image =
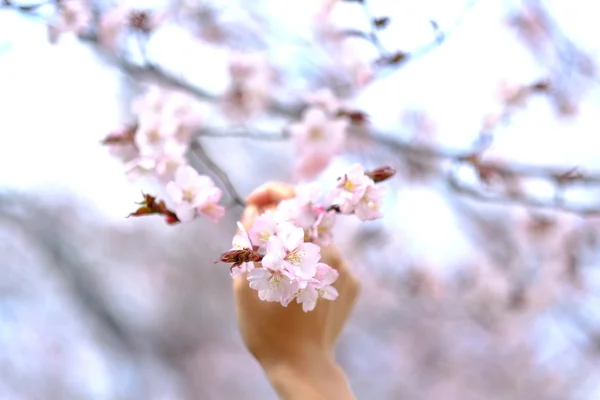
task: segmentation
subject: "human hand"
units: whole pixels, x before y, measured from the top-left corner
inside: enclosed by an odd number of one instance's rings
[[[334,301],[319,301],[313,311],[304,313],[300,304],[292,303],[283,308],[279,303],[260,301],[255,290],[249,287],[245,274],[236,278],[233,283],[238,321],[242,339],[249,350],[261,364],[280,393],[291,383],[298,377],[309,383],[316,392],[322,394],[332,389],[326,386],[328,381],[320,382],[328,375],[331,382],[336,381],[340,387],[342,380],[347,388],[343,374],[333,361],[333,352],[335,343],[355,303],[359,290],[359,282],[351,272],[347,263],[337,247],[331,245],[321,249],[322,261],[338,271],[339,277],[333,284],[340,296]],[[255,218],[267,210],[275,208],[280,201],[294,197],[294,190],[292,186],[281,183],[267,183],[250,194],[241,222],[248,231],[252,225]],[[326,398],[353,398],[348,390],[338,389]]]

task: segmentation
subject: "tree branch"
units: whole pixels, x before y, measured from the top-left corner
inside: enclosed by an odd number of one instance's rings
[[[223,184],[231,197],[234,203],[245,208],[247,202],[239,195],[226,172],[214,162],[206,152],[203,147],[198,141],[195,140],[190,143],[190,153],[197,157],[216,175]]]

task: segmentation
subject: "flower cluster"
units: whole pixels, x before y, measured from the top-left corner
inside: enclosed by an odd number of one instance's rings
[[[373,177],[377,176],[377,171],[369,173],[365,173],[364,168],[359,164],[354,164],[344,176],[338,179],[338,183],[336,187],[330,194],[329,201],[337,207],[342,214],[355,214],[362,221],[374,220],[382,217],[381,210],[381,203],[385,195],[385,187],[376,185]]]
[[[150,213],[145,202],[132,216],[151,214],[162,214],[172,223],[189,221],[198,216],[204,216],[217,223],[223,216],[226,210],[219,203],[223,193],[208,176],[198,174],[196,170],[188,165],[186,156],[192,137],[193,130],[201,125],[199,115],[190,97],[177,92],[166,92],[154,87],[143,96],[135,101],[132,106],[132,112],[137,118],[136,124],[107,136],[103,142],[116,153],[126,157],[126,171],[131,178],[143,174],[148,174],[156,177],[165,184],[173,210],[158,206]]]
[[[346,140],[346,132],[349,122],[346,118],[340,118],[341,103],[330,90],[322,90],[309,95],[306,99],[309,106],[302,115],[302,121],[290,125],[289,132],[298,152],[298,160],[296,166],[296,176],[301,179],[312,179],[326,167],[334,156],[341,152]]]
[[[224,96],[222,104],[225,113],[230,117],[234,119],[243,121],[253,117],[261,113],[267,106],[271,98],[272,88],[272,72],[266,60],[262,54],[254,53],[249,54],[239,53],[233,53],[230,58],[229,63],[230,86]]]
[[[126,170],[130,176],[136,176],[140,174],[152,174],[163,180],[168,181],[179,167],[187,164],[185,156],[188,149],[193,129],[200,125],[198,114],[194,108],[194,104],[188,96],[177,92],[165,92],[153,86],[144,96],[133,103],[132,112],[137,118],[135,133],[133,137],[135,147],[137,151],[137,156],[126,164]]]
[[[366,172],[360,164],[354,164],[348,172],[338,179],[338,183],[327,196],[325,204],[319,202],[321,189],[317,183],[296,186],[296,198],[281,201],[274,210],[270,210],[257,217],[248,231],[238,222],[240,232],[234,237],[231,250],[222,255],[220,261],[232,264],[231,275],[235,278],[247,273],[246,277],[251,288],[257,290],[259,298],[264,301],[280,302],[284,307],[294,300],[301,304],[305,312],[313,310],[319,298],[333,300],[337,297],[337,292],[332,285],[337,278],[337,271],[321,261],[320,245],[326,246],[330,243],[337,214],[353,214],[363,221],[372,220],[381,217],[381,204],[386,188],[376,184],[392,176],[396,172],[388,167]],[[260,266],[255,266],[253,262],[260,262]]]
[[[167,184],[166,189],[168,194],[174,203],[174,212],[181,223],[194,219],[197,215],[207,217],[216,223],[225,215],[225,208],[218,204],[222,196],[222,190],[216,187],[212,179],[205,175],[200,175],[195,169],[188,165],[185,165],[178,168],[175,174],[175,178]]]
[[[262,301],[278,302],[285,307],[294,300],[302,306],[305,313],[315,308],[318,299],[334,300],[338,295],[337,290],[331,285],[338,277],[337,271],[326,264],[321,262],[320,247],[304,240],[304,230],[290,222],[278,218],[276,212],[262,215],[247,233],[239,222],[240,233],[233,238],[233,250],[224,254],[238,254],[245,251],[246,258],[236,260],[231,269],[231,275],[235,278],[247,272],[247,279],[251,288],[258,291],[258,296]],[[252,261],[261,261],[261,266],[255,268]],[[228,261],[225,255],[220,260]]]

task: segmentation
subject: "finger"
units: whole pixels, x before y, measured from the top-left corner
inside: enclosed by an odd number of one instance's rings
[[[329,339],[330,343],[335,344],[341,333],[350,315],[355,307],[360,291],[360,283],[353,273],[344,274],[333,285],[338,289],[339,297],[334,302],[335,312],[330,322]]]
[[[252,205],[248,205],[245,209],[243,213],[241,218],[242,224],[246,230],[249,230],[252,226],[256,218],[260,215],[260,211],[259,210],[256,206]]]
[[[247,198],[247,203],[263,208],[280,202],[281,200],[293,198],[295,195],[293,186],[284,183],[276,182],[268,182],[255,189]]]

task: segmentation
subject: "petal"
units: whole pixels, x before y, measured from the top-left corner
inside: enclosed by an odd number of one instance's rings
[[[321,289],[320,290],[320,294],[321,298],[328,300],[335,300],[339,295],[338,291],[332,286],[326,286],[325,288]]]
[[[277,232],[280,238],[286,251],[292,251],[296,249],[301,246],[304,241],[304,230],[300,227],[293,226],[292,224],[286,224],[285,227],[281,233]]]
[[[265,290],[269,288],[269,279],[271,275],[266,269],[262,268],[255,268],[248,272],[247,279],[249,283],[250,288],[257,290]]]
[[[180,187],[186,187],[193,186],[195,180],[198,176],[197,171],[189,165],[185,165],[178,168],[175,175],[175,180]]]
[[[280,259],[283,259],[286,253],[285,250],[283,243],[280,237],[276,236],[271,236],[268,241],[267,244],[266,248],[267,254],[271,254],[276,257]]]
[[[300,248],[305,253],[303,259],[305,263],[315,264],[315,269],[317,262],[321,259],[320,248],[319,246],[313,243],[306,242],[301,245]]]
[[[195,209],[191,208],[188,204],[179,204],[175,209],[175,211],[176,215],[181,222],[185,222],[193,220],[195,215]]]
[[[263,257],[262,261],[262,265],[266,268],[268,268],[272,270],[277,271],[281,269],[283,265],[283,259],[272,253],[268,253]]]
[[[322,109],[314,107],[309,107],[303,114],[303,120],[305,125],[312,126],[320,126],[326,123],[327,119],[328,119],[326,113]]]
[[[203,189],[214,188],[220,191],[215,185],[214,181],[209,176],[205,175],[200,175],[198,173],[194,180],[194,187],[198,189],[198,190]]]
[[[212,187],[209,189],[205,189],[208,191],[207,194],[207,201],[211,203],[218,203],[221,199],[223,194],[222,190],[217,187]]]
[[[225,214],[225,208],[222,206],[214,204],[210,204],[203,207],[198,210],[201,215],[210,219],[215,223],[218,223]]]
[[[168,183],[166,187],[166,191],[169,196],[173,201],[177,203],[181,203],[183,200],[183,192],[175,182],[172,181]]]
[[[317,271],[315,274],[315,279],[318,281],[317,286],[323,288],[331,284],[337,280],[339,276],[339,272],[325,263],[318,263],[317,266]]]

